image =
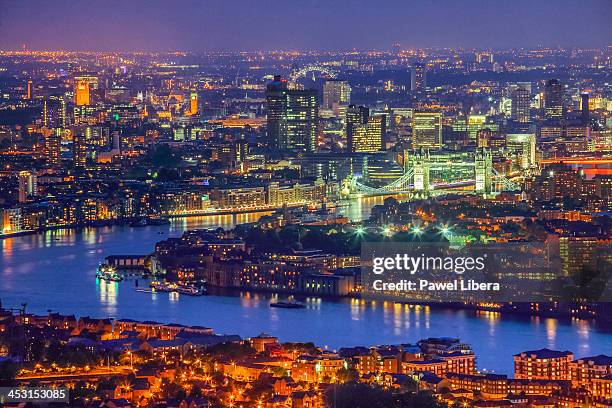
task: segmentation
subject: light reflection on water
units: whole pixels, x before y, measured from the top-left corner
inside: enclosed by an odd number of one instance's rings
[[[237,223],[253,222],[262,214],[244,214],[174,219],[170,225],[139,228],[120,226],[75,230],[65,229],[0,240],[0,298],[5,306],[14,307],[25,301],[29,312],[44,313],[48,310],[85,316],[128,318],[209,326],[219,333],[237,333],[243,336],[252,336],[264,332],[279,336],[284,341],[311,341],[335,349],[345,346],[415,342],[422,338],[438,336],[455,336],[472,345],[477,352],[479,368],[512,373],[512,353],[543,347],[572,350],[579,356],[609,352],[610,335],[588,321],[502,316],[498,313],[449,310],[379,301],[370,303],[356,299],[329,301],[314,297],[298,299],[306,304],[306,309],[276,309],[268,307],[271,300],[283,300],[286,296],[244,292],[215,296],[193,297],[156,293],[135,292],[133,281],[114,283],[97,282],[95,276],[96,265],[106,256],[113,254],[145,254],[151,252],[156,241],[180,235],[184,229],[222,226],[229,229]],[[373,205],[382,203],[383,196],[358,202],[341,211],[353,217],[365,216]]]

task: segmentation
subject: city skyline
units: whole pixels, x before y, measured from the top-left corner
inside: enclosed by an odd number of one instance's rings
[[[612,150],[612,2],[599,0],[546,2],[465,0],[305,1],[134,0],[82,1],[0,1],[0,404],[55,402],[82,408],[511,408],[612,407]]]
[[[374,5],[361,2],[357,4],[344,1],[323,2],[314,0],[299,3],[277,4],[267,1],[254,3],[243,0],[235,1],[236,7],[227,8],[225,3],[217,1],[200,2],[185,0],[168,4],[157,0],[124,2],[112,1],[103,3],[58,1],[51,4],[30,0],[21,2],[0,1],[0,49],[11,50],[26,48],[36,50],[61,49],[79,51],[197,51],[315,50],[387,49],[397,42],[404,48],[430,48],[435,47],[472,48],[595,47],[605,46],[612,35],[612,30],[607,22],[612,18],[612,8],[607,1],[593,0],[582,3],[566,1],[555,2],[553,8],[549,2],[533,3],[522,0],[511,4],[491,4],[472,0],[459,3],[440,1],[432,3],[419,1],[409,3],[393,0]],[[91,24],[92,18],[104,24]]]

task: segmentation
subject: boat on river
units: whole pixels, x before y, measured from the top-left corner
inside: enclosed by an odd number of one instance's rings
[[[301,309],[306,307],[303,303],[295,301],[280,301],[276,302],[270,303],[270,307],[275,308],[296,309]]]

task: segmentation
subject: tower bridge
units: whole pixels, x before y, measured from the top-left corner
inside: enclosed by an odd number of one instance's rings
[[[353,194],[372,195],[402,194],[412,197],[428,197],[446,194],[450,192],[462,194],[469,193],[481,194],[485,197],[491,197],[502,191],[511,191],[520,190],[520,186],[495,170],[492,165],[492,155],[490,150],[485,148],[478,148],[474,156],[473,162],[453,163],[452,166],[459,166],[467,168],[472,176],[459,178],[445,182],[432,183],[432,174],[448,171],[448,165],[441,163],[432,163],[429,151],[425,149],[416,150],[408,161],[404,174],[399,178],[385,185],[375,187],[367,185],[360,179],[351,176],[343,181],[342,192],[345,196]],[[465,171],[461,174],[469,173]]]

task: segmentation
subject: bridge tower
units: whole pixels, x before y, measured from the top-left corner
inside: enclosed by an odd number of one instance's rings
[[[430,167],[429,163],[430,157],[428,149],[419,148],[413,152],[413,157],[411,161],[414,181],[414,190],[418,193],[428,193],[430,189]]]
[[[493,191],[492,179],[493,177],[492,156],[491,149],[480,147],[476,149],[475,158],[475,192],[481,194],[486,197],[491,195]]]

